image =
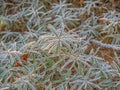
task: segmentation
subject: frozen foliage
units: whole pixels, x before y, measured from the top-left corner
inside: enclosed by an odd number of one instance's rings
[[[54,90],[113,90],[120,89],[120,27],[120,13],[116,9],[107,7],[107,3],[114,4],[113,2],[102,2],[108,0],[9,0],[0,0],[0,86],[1,90]]]

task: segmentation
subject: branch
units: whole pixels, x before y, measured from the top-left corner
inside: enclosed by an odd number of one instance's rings
[[[96,44],[96,45],[101,47],[104,48],[113,50],[118,51],[120,51],[120,47],[114,45],[101,43],[102,42],[92,39],[91,38],[90,43]]]

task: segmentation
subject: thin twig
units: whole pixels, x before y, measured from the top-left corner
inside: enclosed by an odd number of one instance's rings
[[[105,44],[101,42],[94,39],[92,39],[91,38],[90,43],[96,44],[96,45],[101,47],[104,48],[113,50],[118,51],[120,51],[120,47],[110,44]]]

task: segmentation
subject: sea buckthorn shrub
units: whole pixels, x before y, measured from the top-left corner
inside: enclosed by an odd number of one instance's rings
[[[120,88],[120,15],[119,0],[0,0],[0,90],[119,90]]]

